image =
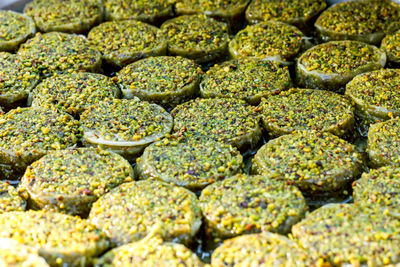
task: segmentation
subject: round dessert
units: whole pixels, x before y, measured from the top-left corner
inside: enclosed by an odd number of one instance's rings
[[[250,0],[232,0],[226,1],[204,0],[178,0],[175,5],[176,13],[179,15],[187,15],[199,13],[222,20],[226,22],[233,28],[238,25],[247,6]]]
[[[167,18],[173,16],[173,5],[171,4],[175,1],[163,0],[143,0],[139,1],[133,0],[104,0],[105,14],[106,20],[127,20],[132,19],[142,21],[153,24],[158,24]]]
[[[10,109],[25,104],[29,94],[39,81],[40,75],[32,64],[28,61],[16,55],[4,52],[0,52],[0,106]]]
[[[193,97],[198,91],[199,83],[203,72],[200,67],[192,60],[180,57],[172,57],[162,56],[160,57],[152,57],[140,60],[127,66],[117,73],[117,81],[121,88],[123,97],[129,99],[136,96],[143,100],[154,102],[166,107],[173,107],[186,101]]]
[[[384,214],[379,210],[370,209],[366,207],[362,207],[352,204],[330,204],[322,207],[307,215],[305,219],[291,228],[293,235],[301,246],[308,250],[309,254],[318,258],[319,266],[382,266],[400,262],[400,237],[399,233],[400,225],[400,221]]]
[[[160,29],[140,21],[132,20],[128,20],[124,21],[117,21],[105,22],[94,28],[88,33],[88,42],[95,47],[102,53],[105,60],[113,66],[122,67],[137,60],[151,56],[158,56],[166,54],[167,44],[166,38]]]
[[[261,105],[262,109],[262,120],[264,128],[268,131],[269,136],[276,137],[298,130],[313,130],[332,133],[340,137],[350,137],[354,129],[354,119],[352,103],[346,98],[333,92],[311,89],[292,89],[287,91],[282,92],[278,95],[269,96],[263,100]]]
[[[129,160],[133,159],[141,153],[146,146],[170,133],[173,126],[173,118],[160,106],[139,100],[136,98],[131,100],[121,99],[108,99],[91,106],[81,114],[80,119],[83,129],[83,142],[85,146],[96,146],[113,151],[122,155]]]
[[[326,8],[327,4],[324,0],[257,0],[253,0],[248,7],[246,11],[246,20],[251,24],[253,24],[275,20],[294,25],[295,26],[303,31],[310,31],[310,24],[319,13]]]
[[[58,213],[39,211],[25,211],[27,212],[14,211],[0,214],[0,238],[9,238],[19,243],[39,250],[39,255],[45,259],[52,266],[87,266],[91,264],[94,258],[106,250],[109,246],[109,242],[104,234],[86,221],[75,216]]]
[[[63,149],[74,146],[79,140],[81,136],[79,122],[73,119],[70,115],[53,111],[49,109],[32,108],[20,108],[14,109],[4,115],[0,116],[0,173],[3,179],[18,179],[28,165],[45,155],[50,151]]]
[[[359,0],[355,1],[348,1],[331,6],[320,15],[315,24],[316,29],[321,41],[344,40],[354,40],[372,44],[378,45],[386,34],[392,33],[400,27],[400,5],[390,0]]]
[[[244,29],[238,32],[229,44],[229,52],[231,57],[237,59],[252,57],[264,60],[270,60],[282,63],[287,64],[295,59],[305,47],[305,37],[301,31],[295,27],[291,25],[276,21],[270,21],[253,25],[249,25]]]
[[[0,266],[7,267],[49,267],[48,263],[43,258],[38,255],[38,250],[27,246],[21,245],[17,242],[11,239],[5,238],[0,238]]]
[[[170,55],[176,55],[192,59],[199,63],[208,62],[221,57],[225,55],[228,45],[229,39],[228,30],[226,24],[217,21],[204,15],[186,15],[171,19],[162,24],[161,29],[166,35],[168,39],[168,51]]]
[[[333,41],[315,46],[308,50],[299,57],[296,67],[296,75],[298,80],[298,84],[307,88],[313,88],[331,90],[336,91],[341,89],[347,83],[357,75],[363,73],[379,69],[384,67],[386,62],[386,57],[385,53],[376,47],[371,45],[356,41]]]
[[[295,186],[275,179],[267,175],[253,176],[243,174],[239,174],[229,178],[215,183],[208,186],[201,192],[200,201],[200,205],[205,221],[205,230],[208,235],[218,238],[224,239],[248,233],[267,232],[274,232],[282,234],[286,234],[290,232],[292,226],[303,218],[308,208],[305,200],[299,189]]]
[[[40,70],[42,75],[49,76],[55,73],[79,71],[98,72],[101,68],[101,53],[93,48],[89,47],[89,44],[84,36],[55,32],[45,33],[46,34],[39,33],[22,45],[18,51],[18,55],[30,61],[34,66]]]
[[[150,234],[158,234],[166,241],[182,243],[189,243],[201,226],[201,212],[199,207],[197,198],[195,194],[183,188],[170,185],[159,181],[146,180],[137,182],[125,183],[115,188],[95,202],[89,215],[89,220],[98,228],[103,230],[110,238],[114,244],[119,245],[140,240]]]
[[[367,131],[369,125],[380,121],[387,120],[395,116],[400,116],[400,77],[400,70],[392,69],[383,69],[379,70],[358,75],[346,85],[346,90],[345,94],[350,97],[356,106],[355,113],[359,119],[361,124]]]
[[[208,70],[200,85],[201,96],[204,98],[233,98],[246,100],[249,104],[258,105],[263,97],[273,94],[279,93],[280,91],[287,90],[292,84],[289,71],[286,67],[281,67],[276,63],[269,60],[250,59],[233,60],[215,65]]]
[[[272,140],[260,148],[253,159],[253,173],[265,173],[270,175],[277,179],[283,180],[298,186],[305,195],[310,196],[318,194],[325,195],[338,195],[351,184],[352,181],[357,178],[361,170],[361,156],[356,150],[355,146],[340,138],[329,133],[320,133],[313,131],[300,131],[292,134],[284,135],[278,138]]]
[[[41,209],[86,217],[91,209],[92,203],[115,187],[123,183],[132,181],[133,173],[132,165],[119,155],[111,152],[93,148],[77,148],[58,151],[52,151],[29,166],[28,167],[18,187],[18,191],[26,193],[30,209]]]
[[[383,39],[381,45],[381,50],[382,50],[386,53],[388,62],[387,62],[389,66],[393,66],[396,67],[400,65],[400,31],[396,31],[393,35],[386,35]]]
[[[8,212],[13,211],[24,211],[26,207],[26,203],[19,195],[17,190],[11,185],[6,181],[0,181],[0,213]]]
[[[359,205],[374,205],[382,208],[385,213],[387,209],[391,215],[400,216],[400,211],[399,207],[400,201],[400,168],[396,168],[391,166],[386,166],[378,169],[373,169],[368,173],[363,173],[362,177],[353,184],[353,192],[354,202]]]
[[[175,266],[198,267],[202,267],[203,263],[199,259],[192,251],[183,245],[175,243],[164,243],[162,239],[158,237],[127,244],[114,249],[108,252],[99,259],[96,263],[95,267],[110,267],[129,266],[146,267],[150,266],[167,267]]]
[[[36,30],[35,24],[31,18],[23,14],[8,10],[0,10],[0,51],[11,52],[16,51],[20,44],[26,41],[27,39],[35,34]]]
[[[229,145],[210,140],[204,141],[190,140],[179,141],[172,139],[165,139],[147,147],[136,166],[136,172],[141,179],[153,179],[160,180],[193,190],[201,189],[210,184],[231,176],[241,171],[243,163],[243,159],[239,151],[233,147]]]
[[[31,97],[32,106],[42,106],[44,107],[51,106],[57,109],[76,117],[90,106],[108,98],[119,97],[119,88],[112,82],[110,78],[100,74],[88,73],[80,72],[82,73],[76,73],[56,75],[46,79],[39,84],[32,92]]]
[[[32,17],[36,25],[41,32],[49,32],[54,31],[58,32],[79,33],[87,32],[92,27],[102,21],[104,8],[103,4],[101,0],[65,0],[61,1],[57,0],[34,0],[25,6],[24,11],[28,16]]]
[[[213,252],[211,260],[211,266],[215,267],[240,266],[258,266],[262,267],[273,266],[297,266],[301,267],[312,266],[309,258],[310,256],[296,243],[284,236],[272,233],[264,232],[266,233],[244,235],[227,240]]]
[[[368,137],[367,153],[368,153],[370,162],[369,162],[372,167],[378,167],[388,165],[400,165],[400,140],[399,136],[400,130],[400,118],[396,118],[383,122],[374,124],[369,128]]]
[[[245,101],[232,99],[195,99],[180,105],[175,108],[171,113],[174,118],[174,130],[177,135],[205,140],[209,139],[230,144],[241,149],[247,148],[248,146],[253,147],[257,144],[261,137],[261,129],[258,122],[259,119],[256,112],[256,108],[247,105]]]

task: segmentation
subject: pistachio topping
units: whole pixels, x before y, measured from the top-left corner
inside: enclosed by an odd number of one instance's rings
[[[96,50],[89,47],[89,44],[84,36],[55,32],[45,33],[46,34],[39,33],[22,45],[18,51],[18,55],[30,61],[34,67],[38,68],[42,73],[43,75],[47,76],[54,73],[80,71],[96,72],[101,66],[101,54]]]
[[[167,0],[104,0],[106,20],[120,20],[133,19],[142,21],[154,24],[165,18],[173,15],[172,4],[175,1]]]
[[[97,138],[101,138],[107,140],[111,140],[123,142],[134,142],[143,141],[154,136],[161,137],[170,132],[172,125],[172,120],[170,115],[163,109],[157,105],[147,103],[136,98],[131,100],[121,99],[108,99],[90,107],[82,114],[80,119],[84,128],[85,132],[91,132]]]
[[[258,151],[253,160],[253,171],[256,173],[265,173],[271,175],[275,178],[284,180],[290,183],[296,184],[305,194],[322,193],[337,193],[347,187],[357,176],[360,172],[361,166],[361,156],[356,150],[355,146],[329,133],[320,133],[313,131],[300,131],[271,140]]]
[[[389,211],[391,214],[399,216],[400,192],[400,169],[389,166],[387,166],[377,169],[373,169],[368,173],[363,173],[362,177],[353,184],[353,195],[355,203],[361,205],[372,205],[381,207],[384,212]]]
[[[63,266],[63,264],[71,266],[81,266],[82,262],[86,264],[90,264],[93,258],[101,253],[108,248],[109,243],[104,234],[86,221],[77,217],[58,213],[38,211],[28,211],[24,212],[14,211],[0,214],[0,238],[10,238],[23,245],[39,249],[41,257],[42,255],[51,266]]]
[[[389,119],[391,117],[400,115],[400,70],[392,69],[383,69],[358,75],[346,85],[346,95],[350,96],[352,100],[356,103],[357,113],[360,117],[370,118],[372,122]]]
[[[26,206],[26,202],[20,197],[17,190],[7,182],[5,181],[0,181],[0,213],[14,211],[24,211]]]
[[[263,231],[275,232],[283,234],[290,232],[291,226],[301,220],[308,208],[304,198],[298,188],[294,186],[281,181],[275,180],[267,176],[251,176],[239,174],[230,178],[220,181],[208,186],[203,190],[199,199],[202,212],[205,218],[206,230],[212,236],[223,238],[231,237],[247,233],[253,233]]]
[[[46,79],[39,84],[32,93],[32,106],[53,106],[60,110],[68,113],[74,116],[77,116],[90,106],[108,98],[113,98],[119,96],[119,89],[109,78],[101,74],[87,73],[74,73],[70,74],[56,75]]]
[[[395,63],[400,63],[400,31],[396,31],[393,35],[387,35],[382,41],[381,48],[386,54],[388,58],[388,61]]]
[[[105,22],[94,28],[88,33],[88,40],[90,44],[98,49],[104,56],[106,60],[110,63],[121,67],[142,58],[153,56],[165,55],[166,51],[166,38],[161,30],[151,25],[135,20],[128,20],[124,21],[115,21]]]
[[[17,49],[20,43],[22,43],[36,32],[35,25],[32,19],[29,17],[19,13],[11,11],[1,10],[0,13],[0,51],[13,51]]]
[[[262,267],[273,266],[302,266],[300,267],[312,266],[308,254],[296,243],[284,236],[272,233],[265,232],[258,234],[250,234],[237,237],[224,241],[222,245],[217,248],[212,255],[211,265],[214,267],[239,266],[258,266]]]
[[[263,21],[278,20],[290,24],[298,24],[301,19],[308,21],[324,9],[327,5],[324,0],[253,0],[249,6],[246,11],[246,18],[249,22],[253,23],[257,23]]]
[[[185,15],[166,21],[161,27],[162,31],[168,36],[168,49],[170,54],[182,56],[195,60],[200,63],[210,61],[225,54],[229,40],[228,30],[226,24],[217,21],[204,15]]]
[[[55,31],[74,33],[79,33],[87,31],[94,25],[100,22],[103,17],[103,10],[104,8],[101,0],[65,0],[61,1],[57,0],[35,0],[26,5],[24,11],[28,16],[32,17],[40,31],[44,32]]]
[[[177,0],[176,7],[179,14],[181,9],[185,13],[193,13],[216,14],[221,13],[228,10],[231,11],[237,9],[243,10],[249,2],[248,0],[220,0],[216,1],[212,0]]]
[[[138,61],[127,66],[117,73],[117,81],[121,86],[124,98],[131,98],[136,96],[143,100],[154,102],[164,105],[169,105],[178,104],[191,97],[197,92],[202,73],[201,67],[192,60],[180,57],[172,57],[163,56],[159,57],[152,57]]]
[[[205,141],[189,140],[182,141],[171,139],[165,139],[151,145],[145,149],[144,153],[137,165],[137,169],[142,179],[154,179],[161,180],[191,189],[201,189],[207,185],[235,174],[241,171],[243,159],[238,150],[229,145],[209,140]]]
[[[129,162],[117,154],[99,149],[91,148],[77,148],[51,152],[28,167],[24,175],[18,188],[20,192],[26,192],[29,197],[30,208],[42,209],[80,215],[87,215],[93,202],[116,186],[123,183],[132,181],[133,174],[133,170]]]
[[[368,137],[368,142],[367,151],[369,155],[370,163],[372,166],[377,167],[388,165],[400,165],[400,141],[399,137],[400,127],[400,118],[396,118],[383,122],[374,124],[369,128]]]
[[[310,89],[293,89],[279,93],[279,95],[269,96],[262,103],[262,120],[265,128],[271,136],[279,136],[285,134],[291,133],[296,130],[314,130],[332,133],[339,136],[343,136],[353,130],[354,126],[354,120],[352,103],[346,98],[333,92]]]
[[[196,99],[177,106],[171,113],[174,118],[174,130],[176,134],[205,140],[209,139],[227,143],[242,149],[246,145],[255,145],[260,138],[261,134],[256,108],[249,106],[242,100],[226,99]]]
[[[38,82],[40,77],[37,71],[28,60],[22,58],[16,55],[4,52],[0,52],[0,105],[7,107],[13,107],[21,102],[26,100],[31,90],[35,87]]]
[[[29,164],[46,154],[48,151],[64,149],[76,145],[81,136],[81,131],[79,122],[75,120],[68,114],[55,112],[51,110],[40,108],[34,108],[20,108],[14,109],[4,115],[0,116],[0,156],[2,163],[0,170],[7,165],[9,165],[18,172],[24,171]],[[17,177],[10,177],[7,179],[14,179]]]
[[[249,104],[258,104],[262,97],[278,93],[289,88],[292,84],[289,72],[287,67],[280,67],[277,63],[270,61],[254,59],[243,59],[227,61],[221,64],[216,64],[208,70],[200,85],[201,95],[206,98],[219,98],[226,97],[246,100]]]
[[[242,58],[253,57],[261,59],[267,59],[282,62],[293,60],[300,52],[303,46],[303,40],[304,36],[301,31],[294,26],[279,22],[273,21],[262,23],[254,25],[250,25],[236,34],[229,44],[229,51],[231,56],[238,59]]]
[[[99,228],[103,230],[111,239],[115,243],[119,245],[135,241],[142,239],[151,233],[158,234],[166,241],[179,242],[188,243],[197,232],[201,224],[201,214],[197,199],[195,194],[183,188],[170,185],[162,182],[148,180],[128,183],[121,185],[102,197],[94,204],[89,216],[90,221]]]
[[[352,204],[330,204],[322,207],[307,215],[305,219],[292,228],[293,235],[301,246],[308,250],[310,255],[314,257],[318,257],[317,266],[383,266],[400,261],[400,253],[399,249],[400,241],[400,224],[399,220],[387,215],[378,210],[366,207],[362,207]]]
[[[0,262],[1,266],[8,267],[49,267],[44,258],[43,258],[38,255],[38,249],[33,248],[28,246],[21,245],[17,242],[11,239],[5,238],[0,238]]]
[[[374,62],[378,62],[382,53],[378,48],[361,42],[353,41],[335,41],[318,45],[308,50],[303,54],[301,56],[298,61],[298,65],[302,65],[307,71],[311,72],[311,71],[328,74],[338,74],[342,75],[364,68]]]
[[[323,12],[317,20],[315,24],[317,30],[321,35],[323,40],[343,40],[347,39],[365,41],[374,44],[378,44],[385,34],[392,33],[400,27],[400,5],[391,0],[359,0],[357,1],[349,1],[334,5]]]
[[[134,265],[140,267],[156,266],[163,267],[177,266],[198,267],[204,266],[203,264],[195,254],[183,245],[175,243],[164,243],[160,237],[155,237],[150,239],[138,242],[130,243],[114,249],[107,253],[98,260],[96,264],[97,267],[104,266],[104,267],[119,266],[130,266]]]

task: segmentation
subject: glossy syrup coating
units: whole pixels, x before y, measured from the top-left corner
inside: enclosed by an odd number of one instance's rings
[[[205,16],[206,15],[184,15],[169,20],[162,24],[161,29],[167,36],[168,40],[168,53],[171,55],[175,55],[189,58],[194,60],[198,63],[205,63],[220,58],[226,54],[229,41],[228,29],[226,24]]]
[[[158,56],[165,55],[167,47],[167,42],[166,37],[159,28],[143,22],[134,20],[125,20],[123,21],[115,21],[105,22],[91,29],[88,35],[88,42],[102,53],[105,60],[110,64],[118,67],[122,67],[137,60],[151,56]]]
[[[124,98],[130,99],[136,96],[142,100],[156,103],[166,107],[173,107],[188,100],[198,93],[199,83],[203,73],[200,66],[192,60],[183,57],[162,56],[158,57],[151,57],[140,60],[127,66],[117,73],[116,81],[120,85],[122,92]]]
[[[55,32],[50,32],[48,33],[37,33],[34,37],[30,39],[19,48],[17,54],[23,58],[31,62],[40,72],[44,76],[49,76],[55,73],[69,73],[77,71],[98,72],[101,70],[101,53],[94,48],[91,47],[84,36],[80,35],[70,34]]]
[[[163,181],[187,188],[193,190],[201,189],[210,184],[224,179],[242,171],[243,158],[238,150],[230,145],[210,140],[203,140],[199,141],[195,139],[180,140],[170,139],[164,139],[149,146],[145,150],[141,158],[137,160],[136,173],[140,179],[154,179]]]
[[[0,181],[0,213],[15,211],[24,211],[26,207],[26,201],[22,198],[20,196],[18,191],[11,185],[6,181]]]
[[[107,99],[95,105],[90,106],[80,117],[83,129],[83,144],[86,146],[94,146],[113,151],[122,155],[129,160],[135,159],[143,150],[147,146],[158,139],[163,137],[171,132],[173,125],[173,117],[161,107],[155,104],[151,104],[147,102],[135,98],[130,100],[124,99]]]
[[[90,265],[95,257],[99,255],[109,247],[109,241],[103,232],[97,229],[86,220],[73,216],[54,212],[34,211],[27,211],[25,212],[17,211],[0,214],[0,238],[9,238],[23,245],[39,250],[41,256],[52,266],[85,266]]]
[[[352,135],[354,130],[354,117],[353,113],[354,109],[352,103],[346,98],[338,94],[332,92],[312,89],[289,89],[291,90],[281,92],[280,94],[267,97],[261,102],[262,112],[261,116],[264,127],[270,136],[279,136],[301,130],[315,130],[323,132],[329,132],[341,137],[348,137]]]
[[[161,22],[165,19],[173,15],[173,1],[167,0],[104,0],[105,12],[105,16],[106,20],[137,20],[145,22],[152,24],[157,24]]]
[[[204,140],[212,139],[211,140],[228,143],[240,149],[244,149],[250,147],[254,147],[261,138],[261,129],[258,122],[257,108],[248,106],[244,100],[228,99],[202,99],[198,98],[177,106],[171,113],[174,118],[174,130],[176,135]]]
[[[68,113],[73,116],[76,117],[89,107],[99,102],[108,98],[114,98],[119,96],[119,88],[108,77],[101,74],[89,73],[82,72],[80,73],[76,73],[56,75],[43,80],[32,92],[30,97],[32,106],[54,107],[59,110]]]
[[[266,175],[252,176],[243,174],[239,174],[234,176],[207,186],[202,192],[200,198],[200,206],[205,220],[206,232],[209,236],[222,239],[250,233],[264,232],[268,231],[283,234],[289,233],[292,225],[301,220],[308,209],[304,198],[300,191],[297,187],[275,179]]]
[[[299,54],[305,46],[303,33],[298,29],[291,25],[276,21],[271,21],[247,26],[246,28],[238,32],[230,42],[229,45],[229,53],[232,58],[239,59],[252,57],[264,60],[271,60],[280,63],[287,63],[294,60]]]
[[[400,216],[399,204],[400,184],[400,168],[389,166],[385,166],[378,169],[371,169],[369,173],[363,173],[362,177],[353,184],[353,192],[354,202],[359,205],[363,205],[367,206],[372,205],[381,208],[383,212],[388,213],[394,216]]]
[[[99,259],[96,263],[95,267],[130,266],[132,265],[140,267],[154,266],[165,267],[175,266],[198,267],[202,267],[203,263],[199,259],[190,249],[181,244],[165,242],[158,236],[155,237],[147,238],[138,242],[129,243],[114,249],[108,252]]]
[[[360,129],[361,129],[366,133],[370,125],[379,122],[387,120],[400,115],[400,81],[399,77],[400,71],[395,69],[383,69],[375,71],[369,72],[358,75],[346,85],[345,95],[349,96],[355,104],[355,114],[359,120]]]
[[[354,40],[372,44],[377,46],[386,34],[394,33],[400,26],[400,5],[394,1],[386,0],[358,0],[354,1],[348,1],[331,6],[320,15],[315,24],[316,29],[319,36],[323,41],[344,40]]]
[[[242,235],[241,236],[226,240],[213,252],[211,260],[211,267],[242,266],[258,266],[262,267],[275,266],[285,267],[296,266],[306,267],[307,266],[314,266],[314,262],[310,258],[310,256],[307,251],[293,241],[282,235],[266,232],[263,233]]]
[[[13,11],[5,10],[0,10],[0,51],[8,52],[12,52],[18,49],[19,45],[35,34],[36,30],[35,24],[31,18],[23,14],[18,13]]]
[[[99,149],[91,148],[77,148],[51,152],[29,166],[25,172],[18,187],[19,192],[27,195],[28,202],[31,209],[41,209],[76,215],[87,216],[93,203],[100,197],[108,192],[113,188],[123,183],[132,181],[133,177],[133,170],[129,162],[117,154]]]
[[[399,220],[377,209],[349,204],[330,204],[322,207],[307,215],[306,218],[292,228],[292,232],[293,236],[301,246],[309,251],[309,255],[318,258],[319,266],[326,264],[329,266],[383,266],[400,262],[400,258],[399,243],[400,243]]]
[[[216,64],[208,70],[200,84],[200,90],[202,98],[233,98],[246,100],[249,104],[258,105],[262,97],[272,95],[288,89],[292,83],[289,71],[287,67],[283,67],[272,61],[249,58],[244,59],[227,61],[220,64]]]
[[[267,22],[265,21],[275,20],[294,25],[303,31],[310,31],[311,26],[310,23],[321,11],[325,9],[327,5],[324,0],[253,0],[248,7],[246,11],[246,19],[249,23],[254,24],[261,22]]]
[[[296,185],[306,195],[320,194],[333,195],[338,195],[356,179],[360,173],[362,161],[361,154],[356,151],[356,147],[350,143],[336,136],[329,133],[322,133],[314,131],[299,131],[279,137],[270,141],[259,149],[253,160],[252,172],[256,173],[270,175],[276,179],[283,180]]]
[[[114,244],[120,245],[140,240],[151,234],[159,234],[165,241],[169,241],[186,244],[190,243],[200,228],[201,222],[201,212],[199,207],[197,198],[195,194],[183,188],[167,184],[159,181],[146,180],[122,184],[109,193],[103,196],[94,204],[89,216],[89,221],[108,235]]]
[[[26,167],[34,161],[45,155],[50,151],[63,149],[76,146],[81,137],[81,130],[79,122],[73,119],[70,115],[43,108],[31,108],[20,108],[14,109],[4,115],[0,116],[0,158],[2,163],[0,166],[0,172],[5,179],[16,179],[24,172]]]
[[[52,31],[72,33],[82,33],[87,32],[90,28],[99,23],[103,20],[104,7],[101,0],[65,0],[61,1],[55,0],[34,0],[26,5],[24,9],[25,14],[31,17],[34,21],[36,25],[41,32],[48,32]]]
[[[356,41],[334,41],[325,43],[312,47],[300,56],[297,62],[296,69],[296,76],[298,84],[306,88],[313,88],[327,90],[338,91],[357,75],[363,73],[384,68],[386,61],[386,54],[377,47]]]
[[[40,75],[36,67],[32,65],[32,62],[17,55],[5,52],[0,52],[0,78],[1,76],[0,85],[0,106],[7,108],[14,108],[20,105],[25,105],[29,94],[35,87],[39,83]]]
[[[368,143],[366,152],[368,153],[370,162],[369,162],[372,167],[379,167],[387,165],[392,165],[396,166],[400,164],[400,145],[399,136],[400,118],[396,118],[383,122],[377,123],[370,126],[368,133]]]

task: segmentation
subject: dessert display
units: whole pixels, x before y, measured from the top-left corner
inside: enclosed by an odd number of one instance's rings
[[[390,0],[352,0],[335,4],[330,0],[23,0],[19,9],[0,11],[0,266],[70,267],[137,266],[238,267],[304,266],[311,267],[391,267],[400,265],[400,170],[400,72],[397,68],[400,56],[400,4]]]

